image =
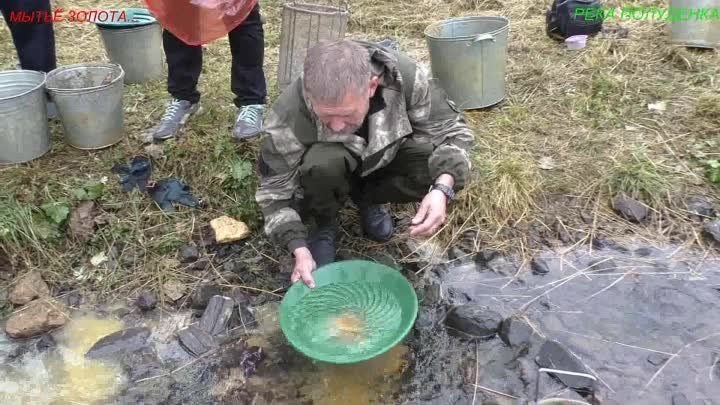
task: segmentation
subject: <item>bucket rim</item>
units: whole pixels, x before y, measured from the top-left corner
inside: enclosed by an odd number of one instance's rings
[[[55,69],[48,73],[46,79],[46,83],[49,79],[63,71],[71,70],[83,67],[85,68],[90,67],[107,68],[119,70],[119,75],[109,83],[104,85],[74,89],[70,89],[55,87],[51,87],[46,84],[46,88],[49,92],[60,93],[68,93],[85,92],[102,89],[112,86],[124,78],[125,72],[121,65],[116,63],[103,63],[91,62],[89,63],[79,63],[62,66]]]
[[[96,24],[97,29],[102,32],[131,32],[145,30],[151,28],[155,28],[161,25],[158,21],[154,21],[145,24],[139,25],[122,27],[120,26],[103,26],[99,24]]]
[[[510,22],[509,18],[501,16],[467,16],[463,17],[456,17],[434,22],[428,25],[423,32],[426,38],[441,41],[463,41],[475,38],[478,34],[453,37],[443,37],[434,35],[430,32],[435,28],[454,23],[472,21],[498,21],[504,23],[502,27],[494,30],[483,33],[484,34],[495,34],[509,29]]]
[[[47,73],[39,71],[24,69],[16,69],[12,70],[8,70],[0,71],[0,77],[7,75],[16,74],[26,74],[35,75],[39,77],[42,76],[41,82],[28,90],[18,94],[5,97],[0,97],[0,102],[3,102],[17,98],[25,96],[36,91],[41,88],[45,88],[47,80]]]

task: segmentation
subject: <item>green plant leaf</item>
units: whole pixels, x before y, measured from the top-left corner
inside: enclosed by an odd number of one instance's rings
[[[231,170],[233,179],[238,182],[242,182],[248,177],[252,174],[253,170],[252,165],[249,161],[241,160],[232,164],[232,168]]]
[[[95,200],[99,198],[103,195],[105,186],[103,183],[97,182],[95,183],[91,182],[84,185],[83,187],[73,190],[73,194],[76,199],[81,200]]]
[[[68,203],[62,202],[54,202],[52,203],[47,203],[42,205],[41,208],[45,214],[54,224],[59,225],[63,223],[68,217],[70,213],[70,207]]]
[[[33,223],[32,230],[41,240],[55,239],[59,237],[59,232],[56,224],[51,223],[49,219],[45,216],[37,214],[39,215],[33,215]]]
[[[715,169],[720,168],[720,161],[716,160],[710,160],[708,161],[707,162],[708,166],[710,166],[710,168]]]

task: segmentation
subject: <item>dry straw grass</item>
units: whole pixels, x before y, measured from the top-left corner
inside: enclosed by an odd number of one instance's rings
[[[629,30],[628,38],[596,37],[582,52],[570,52],[544,34],[544,11],[550,3],[531,0],[391,1],[351,0],[349,36],[375,39],[396,36],[405,50],[425,64],[430,62],[422,34],[426,26],[441,19],[466,15],[505,15],[511,21],[507,58],[506,100],[494,107],[466,114],[477,136],[473,179],[455,206],[446,227],[433,239],[444,253],[452,247],[518,249],[528,252],[540,246],[537,236],[559,238],[558,229],[585,234],[584,240],[606,235],[633,234],[662,241],[693,240],[700,243],[697,224],[687,220],[683,197],[698,193],[717,198],[717,188],[707,182],[702,165],[694,158],[696,153],[717,154],[706,142],[717,138],[720,115],[718,51],[688,49],[671,45],[664,21],[613,19],[605,27],[623,26]],[[21,209],[18,232],[26,243],[6,242],[18,264],[46,271],[51,280],[75,289],[86,287],[108,293],[129,294],[146,287],[160,288],[167,280],[178,279],[192,287],[201,277],[222,275],[218,269],[208,269],[208,274],[188,274],[183,266],[171,261],[178,245],[189,242],[212,218],[228,212],[250,223],[259,236],[261,220],[252,201],[253,177],[239,183],[232,179],[232,166],[240,161],[254,162],[259,141],[234,146],[228,139],[235,112],[230,89],[230,53],[227,38],[207,45],[200,87],[206,112],[190,122],[181,139],[164,144],[165,159],[156,160],[154,178],[174,176],[184,179],[205,202],[203,211],[181,209],[173,215],[162,214],[145,196],[121,194],[109,167],[142,152],[142,145],[134,138],[157,121],[168,99],[164,81],[126,87],[125,106],[128,138],[113,148],[94,152],[77,151],[62,143],[60,126],[53,124],[54,146],[50,154],[30,164],[0,169],[0,183],[13,201],[32,206],[69,196],[78,185],[107,176],[110,180],[101,204],[112,220],[90,243],[81,244],[66,240],[51,245],[29,234],[27,216]],[[60,65],[106,59],[99,35],[90,24],[64,23],[55,26]],[[343,250],[357,257],[393,256],[393,260],[407,258],[405,225],[414,207],[397,207],[401,222],[396,240],[382,246],[357,237],[355,211],[347,212]],[[278,61],[280,1],[260,1],[266,22],[266,72],[271,100],[276,97],[275,74]],[[652,208],[653,220],[641,225],[632,225],[613,214],[608,203],[620,190],[638,197]],[[92,277],[79,282],[75,274],[97,253],[117,247],[119,268],[91,271]],[[8,30],[0,30],[0,69],[12,69],[16,62]],[[66,9],[97,8],[90,0],[58,0],[52,5]],[[258,246],[256,256],[282,262],[272,251]],[[141,1],[126,2],[108,1],[102,7],[141,6]],[[664,101],[668,108],[661,114],[648,110],[648,104]],[[660,5],[658,1],[635,1],[635,5]],[[247,285],[273,291],[277,286]],[[580,218],[581,211],[591,218],[590,224]]]

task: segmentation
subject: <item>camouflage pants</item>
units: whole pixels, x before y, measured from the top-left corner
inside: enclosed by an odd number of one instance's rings
[[[301,206],[301,214],[305,217],[310,216],[320,222],[333,221],[349,197],[359,206],[373,204],[419,202],[427,193],[433,181],[429,173],[428,160],[433,149],[431,144],[421,144],[408,137],[406,142],[400,147],[395,158],[390,164],[363,178],[359,177],[360,160],[339,143],[318,143],[311,146],[304,156],[300,168],[300,180],[304,195]]]

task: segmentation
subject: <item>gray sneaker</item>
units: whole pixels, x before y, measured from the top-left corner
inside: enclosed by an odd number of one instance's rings
[[[199,103],[192,104],[186,100],[173,99],[167,108],[160,122],[152,131],[152,137],[156,140],[164,140],[176,136],[179,131],[189,118],[193,114],[199,111]]]
[[[261,133],[263,124],[264,105],[247,105],[239,109],[239,113],[233,129],[233,137],[237,140],[244,140],[255,137]]]

